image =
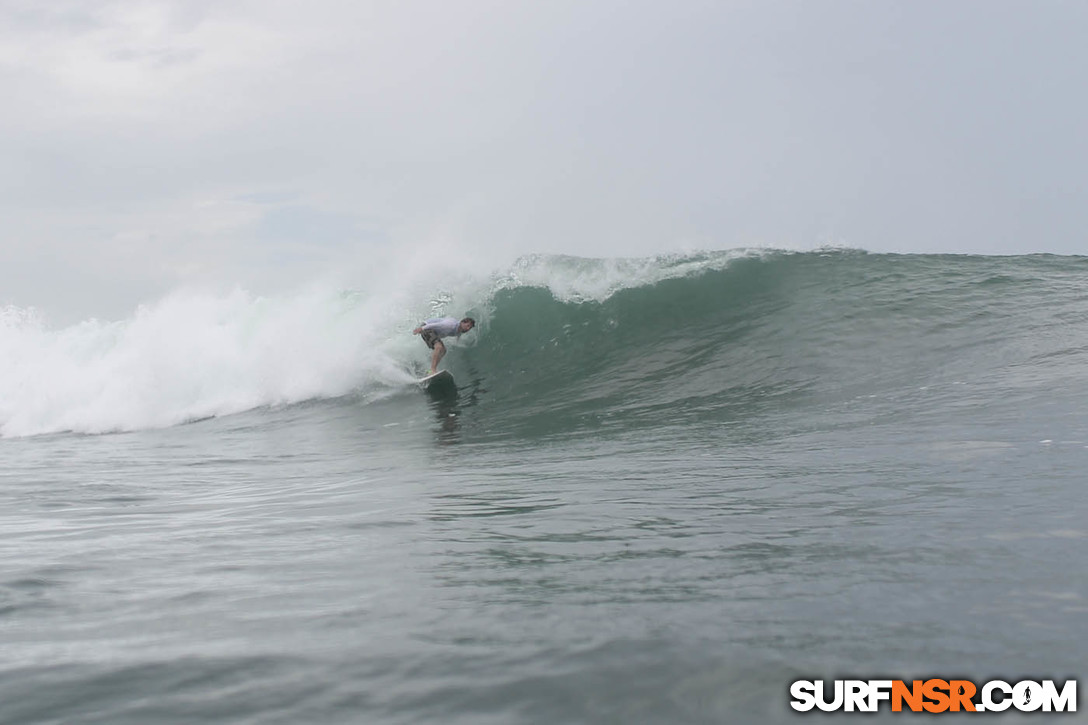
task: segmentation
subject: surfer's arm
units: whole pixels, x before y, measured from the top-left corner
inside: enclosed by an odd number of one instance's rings
[[[450,334],[446,329],[451,321],[452,320],[441,318],[428,320],[417,329],[421,331],[434,330],[442,334]]]
[[[433,331],[440,337],[456,336],[460,334],[459,325],[458,321],[452,318],[439,318],[430,320],[416,328],[420,332]]]

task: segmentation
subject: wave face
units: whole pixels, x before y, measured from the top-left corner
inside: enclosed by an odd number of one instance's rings
[[[596,260],[557,256],[527,257],[499,274],[453,281],[448,289],[360,291],[316,290],[278,298],[177,293],[118,323],[90,321],[62,330],[49,330],[27,311],[10,308],[0,315],[0,430],[5,437],[64,431],[91,433],[157,427],[263,407],[356,394],[361,404],[404,387],[426,360],[426,350],[406,332],[423,316],[469,312],[480,319],[480,328],[446,358],[470,404],[489,410],[476,423],[480,435],[518,435],[701,425],[719,426],[757,418],[784,429],[864,425],[909,414],[936,420],[941,412],[1016,405],[1039,394],[1079,394],[1088,352],[1088,320],[1080,282],[1088,259],[1049,256],[983,257],[932,255],[877,255],[847,250],[799,253],[737,251],[631,260]]]
[[[974,257],[943,255],[876,255],[848,250],[688,258],[655,265],[656,277],[591,300],[542,286],[520,286],[495,292],[487,331],[474,355],[475,374],[487,382],[503,415],[493,415],[487,433],[574,432],[653,426],[692,436],[697,429],[719,436],[723,425],[751,434],[760,420],[780,434],[912,420],[935,426],[950,416],[969,417],[987,410],[996,422],[1016,413],[1017,407],[1057,397],[1081,396],[1088,365],[1088,316],[1080,280],[1088,259],[1052,257]],[[583,273],[602,262],[572,262]]]

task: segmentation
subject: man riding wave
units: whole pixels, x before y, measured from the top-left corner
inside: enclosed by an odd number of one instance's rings
[[[449,317],[429,319],[425,323],[413,330],[411,334],[419,334],[424,342],[433,351],[430,375],[436,374],[438,363],[446,352],[446,348],[441,339],[447,337],[458,337],[474,328],[476,323],[472,317],[466,317],[460,320]]]

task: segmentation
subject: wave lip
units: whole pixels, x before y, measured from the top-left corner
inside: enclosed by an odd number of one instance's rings
[[[778,250],[758,248],[740,248],[721,251],[667,254],[640,258],[588,258],[569,255],[526,255],[516,260],[508,271],[497,276],[492,291],[522,287],[545,287],[558,299],[565,302],[603,301],[620,290],[651,285],[666,279],[680,278],[723,269],[737,259],[757,259],[784,253]]]

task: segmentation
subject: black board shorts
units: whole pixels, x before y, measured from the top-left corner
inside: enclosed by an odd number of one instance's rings
[[[421,333],[421,338],[428,348],[433,350],[436,342],[440,341],[439,335],[433,330],[423,330]]]

